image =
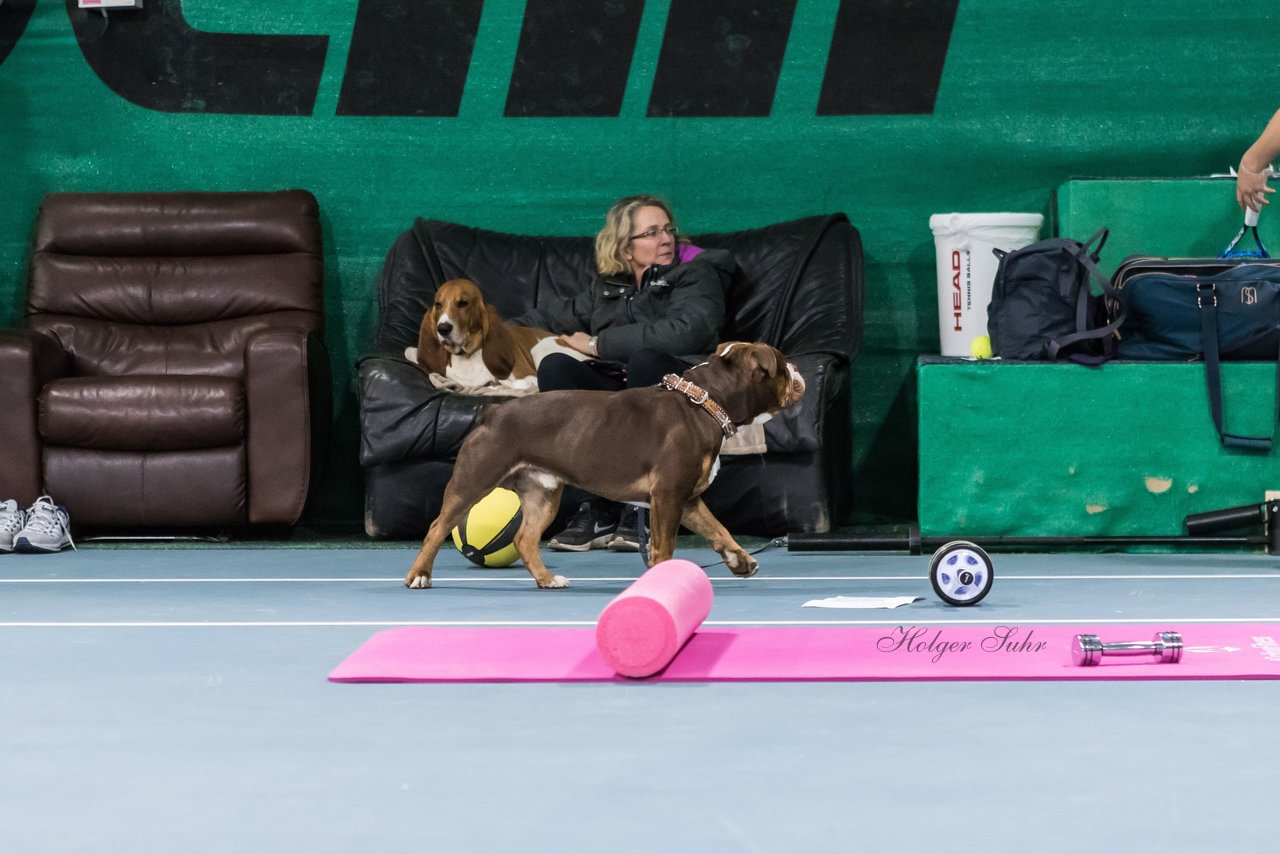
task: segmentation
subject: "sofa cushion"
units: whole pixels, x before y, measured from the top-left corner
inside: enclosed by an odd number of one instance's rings
[[[400,353],[407,346],[415,345],[420,324],[438,285],[452,278],[467,277],[478,283],[487,302],[492,303],[503,318],[514,318],[536,305],[541,292],[542,299],[575,294],[594,281],[594,256],[591,238],[577,237],[538,238],[490,231],[442,221],[417,219],[409,230],[401,234],[387,255],[379,284],[380,316],[373,350]]]
[[[728,249],[739,265],[726,294],[726,315],[721,340],[764,341],[788,354],[824,352],[840,355],[845,362],[852,362],[861,347],[861,297],[862,265],[860,238],[843,214],[803,218],[754,229],[696,236],[695,243],[706,248]],[[826,239],[837,230],[841,239]]]
[[[119,377],[79,377],[54,380],[45,386],[39,397],[39,432],[46,445],[124,451],[178,451],[236,445],[244,441],[246,408],[243,388],[238,381],[217,376],[143,376]]]
[[[267,193],[56,193],[44,199],[36,226],[25,310],[26,327],[52,336],[74,360],[77,374],[199,374],[242,375],[245,341],[264,328],[297,327],[322,335],[323,264],[317,201],[305,190]]]
[[[862,259],[859,236],[842,213],[802,218],[755,229],[693,236],[694,245],[731,250],[738,264],[726,293],[726,314],[721,333],[722,340],[764,341],[788,353],[829,352],[851,362],[860,348]],[[472,278],[503,317],[516,317],[532,306],[578,293],[595,279],[592,237],[533,237],[495,232],[442,221],[418,219],[394,244],[385,261],[379,285],[381,312],[373,352],[398,353],[415,344],[421,320],[438,284],[456,277]],[[839,230],[841,239],[827,239],[832,230]]]
[[[247,521],[248,470],[244,445],[184,451],[147,452],[48,447],[44,450],[45,488],[71,509],[75,526],[177,526],[244,525]]]

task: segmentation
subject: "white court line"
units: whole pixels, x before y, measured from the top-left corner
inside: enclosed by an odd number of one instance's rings
[[[0,629],[7,628],[323,628],[368,627],[594,627],[595,620],[544,621],[470,620],[438,621],[372,621],[92,621],[0,622]],[[884,619],[874,620],[708,620],[700,625],[711,627],[789,626],[800,627],[814,626],[953,625],[1044,625],[1274,623],[1280,622],[1280,617],[1228,617],[1088,618],[1054,619],[1021,618],[1017,619],[939,620]]]
[[[403,576],[385,578],[369,577],[326,578],[322,577],[237,578],[231,577],[169,578],[110,578],[0,579],[0,584],[135,584],[155,583],[159,584],[256,583],[379,583],[396,582],[403,583]],[[486,578],[469,580],[500,581],[519,580],[530,581],[530,576],[520,578]],[[433,578],[433,582],[453,579]]]
[[[0,578],[0,584],[175,584],[342,583],[403,583],[403,576],[389,577],[278,577],[256,578],[214,577],[184,578],[64,578],[50,579],[28,578]],[[997,575],[998,581],[1029,580],[1072,581],[1087,580],[1221,580],[1280,579],[1279,571],[1268,573],[1172,574],[1032,575]],[[918,580],[926,576],[922,574],[887,576],[832,575],[828,576],[755,576],[751,578],[711,577],[711,583],[748,582],[884,581]],[[531,579],[527,574],[506,576],[481,575],[461,577],[433,577],[432,583],[502,582],[528,584]],[[571,577],[570,583],[603,582],[633,582],[639,576],[609,577]]]

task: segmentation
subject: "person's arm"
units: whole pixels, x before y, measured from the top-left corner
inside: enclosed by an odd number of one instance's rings
[[[590,315],[593,285],[571,297],[552,299],[542,306],[532,308],[509,320],[512,324],[540,329],[562,335],[590,329]]]
[[[1270,174],[1269,167],[1280,154],[1280,111],[1277,111],[1260,136],[1242,156],[1237,172],[1237,199],[1239,206],[1257,211],[1269,203],[1266,196],[1274,192],[1273,188],[1267,186],[1267,179]]]
[[[607,328],[599,332],[597,347],[602,358],[625,362],[637,349],[646,348],[678,356],[707,352],[715,346],[725,312],[724,288],[728,285],[735,264],[730,253],[722,250],[708,250],[682,267],[679,280],[669,297],[664,317],[651,321]]]

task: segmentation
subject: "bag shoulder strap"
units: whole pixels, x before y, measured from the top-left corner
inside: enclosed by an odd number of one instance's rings
[[[1224,415],[1217,322],[1217,300],[1216,285],[1212,282],[1201,281],[1196,283],[1197,303],[1201,313],[1202,341],[1205,357],[1206,381],[1212,418],[1223,446],[1263,452],[1270,452],[1273,441],[1273,436],[1243,436],[1224,432]],[[1277,409],[1276,418],[1280,420],[1280,351],[1277,355]]]
[[[1090,295],[1089,287],[1082,287],[1076,297],[1076,332],[1050,341],[1046,344],[1046,353],[1050,359],[1057,359],[1060,350],[1082,341],[1110,338],[1127,318],[1122,306],[1119,316],[1104,326],[1091,330],[1087,329]],[[1108,228],[1102,228],[1084,243],[1071,250],[1072,256],[1086,271],[1091,279],[1097,281],[1105,295],[1115,297],[1116,293],[1109,278],[1098,266],[1095,259],[1098,252],[1105,243],[1109,233]],[[1088,364],[1099,364],[1107,357],[1073,356],[1078,361]]]
[[[1097,254],[1106,240],[1108,233],[1107,229],[1103,228],[1081,246],[1076,258],[1089,274],[1092,279],[1097,282],[1106,295],[1114,297],[1116,293],[1111,280],[1097,265]],[[1096,239],[1100,242],[1091,252],[1089,247]]]
[[[1109,234],[1109,228],[1103,227],[1090,238],[1083,243],[1082,247],[1090,254],[1096,257],[1105,244]],[[1093,247],[1094,241],[1097,241],[1097,245]]]

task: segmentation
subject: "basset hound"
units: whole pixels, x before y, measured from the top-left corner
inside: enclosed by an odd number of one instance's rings
[[[472,280],[460,278],[446,281],[437,289],[433,303],[424,315],[419,331],[418,346],[406,348],[405,358],[465,389],[499,385],[518,391],[537,391],[537,365],[548,353],[561,352],[583,361],[589,357],[567,346],[554,334],[544,330],[510,324],[501,319],[494,307],[486,302],[478,286]]]

